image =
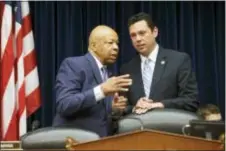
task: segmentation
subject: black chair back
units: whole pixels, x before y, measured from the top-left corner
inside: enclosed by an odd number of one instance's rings
[[[141,129],[150,129],[162,131],[175,133],[182,134],[182,128],[189,123],[190,120],[199,119],[201,118],[196,114],[192,112],[188,112],[183,110],[173,109],[156,109],[140,115],[135,114],[131,114],[126,116],[119,120],[118,125],[118,133],[122,133]]]
[[[80,129],[74,128],[54,127],[48,127],[44,128],[41,128],[34,131],[30,132],[26,134],[21,137],[21,145],[23,149],[65,149],[65,144],[67,136],[68,137],[70,137],[74,139],[79,142],[81,142],[97,140],[100,138],[99,135],[93,132],[88,131]]]

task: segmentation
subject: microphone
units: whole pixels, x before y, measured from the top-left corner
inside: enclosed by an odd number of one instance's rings
[[[188,124],[186,126],[185,124],[182,128],[182,133],[185,135],[190,135],[189,131],[191,126]]]
[[[33,131],[39,128],[40,126],[40,122],[37,120],[36,120],[32,122],[32,128],[31,126],[32,131]]]

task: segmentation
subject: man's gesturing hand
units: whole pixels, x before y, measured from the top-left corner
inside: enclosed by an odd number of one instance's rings
[[[112,101],[112,109],[114,110],[118,110],[122,111],[126,108],[127,102],[127,98],[123,97],[125,96],[120,96],[118,95],[120,94],[116,93],[115,92],[114,97]]]
[[[101,84],[101,88],[104,93],[106,96],[114,94],[116,92],[126,92],[130,89],[127,88],[131,85],[132,85],[132,79],[130,79],[130,75],[128,74],[124,75],[123,75],[116,77],[112,77],[110,78],[105,82]]]

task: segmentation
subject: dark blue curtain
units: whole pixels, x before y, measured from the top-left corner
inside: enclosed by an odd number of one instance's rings
[[[115,28],[119,34],[120,40],[120,55],[115,66],[116,73],[121,65],[131,59],[136,53],[131,43],[128,32],[127,21],[130,16],[141,11],[143,11],[150,14],[157,25],[159,29],[158,43],[164,47],[186,52],[191,55],[194,71],[196,72],[199,90],[199,99],[202,104],[211,103],[215,104],[219,106],[223,115],[225,114],[224,105],[225,107],[225,99],[224,95],[225,89],[225,70],[225,49],[224,45],[225,21],[225,2],[172,2],[138,2],[134,1],[130,2],[113,1],[99,2],[95,1],[53,2],[34,2],[30,2],[32,20],[35,40],[35,44],[38,57],[38,65],[42,96],[42,107],[33,115],[29,119],[31,125],[32,121],[37,120],[41,121],[41,127],[50,126],[55,113],[55,95],[54,91],[55,77],[61,62],[65,57],[82,55],[87,52],[87,41],[90,31],[96,26],[100,24],[105,24]]]

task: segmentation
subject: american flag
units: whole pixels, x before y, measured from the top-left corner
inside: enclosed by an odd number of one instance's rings
[[[1,125],[0,130],[0,136],[2,141],[8,141],[19,140],[20,136],[21,136],[27,132],[27,117],[33,113],[39,108],[41,103],[40,98],[40,93],[38,73],[36,61],[36,56],[34,46],[34,42],[32,29],[29,11],[29,3],[25,1],[21,2],[11,1],[3,2],[3,0],[0,4],[0,28],[1,26],[0,35],[1,35],[0,40],[0,106],[1,115],[0,118]]]

